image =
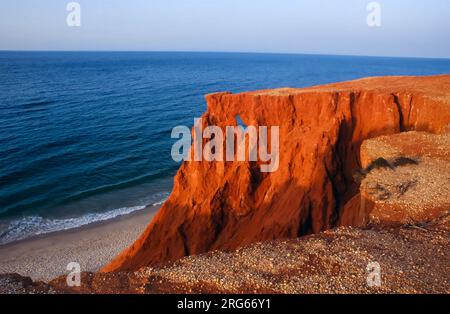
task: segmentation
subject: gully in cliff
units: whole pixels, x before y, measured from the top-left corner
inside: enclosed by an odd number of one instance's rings
[[[273,172],[277,170],[279,166],[279,126],[270,126],[270,136],[268,135],[268,126],[248,126],[244,129],[241,125],[233,126],[226,126],[225,131],[225,158],[224,155],[224,135],[221,127],[217,126],[209,125],[203,129],[202,118],[194,119],[193,137],[190,129],[186,126],[178,126],[172,129],[172,138],[180,138],[173,144],[171,153],[173,160],[177,162],[183,161],[202,161],[203,159],[207,161],[240,161],[246,161],[246,144],[248,141],[248,161],[261,161],[260,168],[262,172]],[[270,153],[268,150],[268,140],[270,138]],[[203,147],[203,139],[207,140]],[[194,138],[193,143],[191,150],[192,138]]]

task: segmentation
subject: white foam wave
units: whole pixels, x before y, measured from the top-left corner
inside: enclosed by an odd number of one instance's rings
[[[27,216],[10,222],[0,233],[0,244],[4,244],[28,238],[32,236],[76,228],[96,222],[104,221],[132,213],[136,211],[144,209],[147,206],[140,206],[126,207],[115,209],[101,213],[90,213],[79,217],[59,219],[44,218],[39,216]],[[166,196],[163,200],[155,202],[149,205],[157,206],[165,202],[167,198]]]

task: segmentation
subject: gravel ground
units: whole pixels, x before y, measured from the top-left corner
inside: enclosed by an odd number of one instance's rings
[[[14,275],[0,275],[0,293],[286,293],[290,294],[299,293],[450,293],[450,219],[446,217],[420,227],[399,227],[386,230],[343,227],[292,240],[280,240],[254,244],[240,249],[234,252],[212,252],[201,255],[186,257],[162,268],[145,268],[133,273],[82,273],[82,287],[74,289],[67,288],[64,275],[48,284]],[[376,268],[379,264],[378,274]]]
[[[450,210],[450,133],[440,134],[433,134],[411,131],[388,136],[383,136],[367,140],[363,143],[361,148],[362,162],[364,167],[382,157],[385,164],[371,170],[362,180],[360,190],[363,195],[375,203],[377,208],[370,214],[375,222],[379,220],[415,224],[447,214]],[[401,158],[411,161],[406,163],[396,164]]]
[[[408,207],[411,211],[416,210],[426,211],[427,209],[439,206],[450,208],[450,162],[438,159],[422,157],[418,165],[414,165],[398,167],[394,170],[386,169],[377,169],[368,174],[361,184],[361,190],[366,191],[374,196],[375,202],[409,206]]]
[[[444,225],[421,228],[409,228],[405,227],[388,230],[364,230],[348,227],[343,227],[307,237],[291,240],[270,242],[255,244],[232,253],[214,252],[199,256],[187,257],[170,266],[160,269],[144,269],[138,274],[143,278],[151,279],[149,284],[142,290],[149,292],[153,289],[172,291],[175,286],[180,292],[276,293],[450,293],[450,239],[446,221]],[[380,267],[380,286],[367,283],[369,263],[378,263]],[[378,283],[372,279],[370,283]]]

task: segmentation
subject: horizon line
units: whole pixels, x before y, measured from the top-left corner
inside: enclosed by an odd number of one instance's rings
[[[78,53],[76,52],[85,53],[91,52],[118,53],[191,53],[206,53],[229,54],[258,54],[281,55],[301,55],[328,56],[351,57],[359,57],[382,58],[394,58],[417,59],[429,59],[450,60],[450,57],[438,57],[432,56],[428,57],[422,56],[403,56],[381,55],[348,54],[317,53],[299,52],[277,52],[245,51],[206,51],[198,50],[200,51],[186,50],[112,50],[102,49],[98,50],[84,49],[76,50],[54,49],[0,49],[0,52],[65,52]]]

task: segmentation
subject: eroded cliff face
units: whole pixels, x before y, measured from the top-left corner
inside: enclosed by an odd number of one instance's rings
[[[236,125],[238,115],[246,125],[263,126],[279,126],[280,156],[278,171],[262,174],[258,162],[227,162],[189,161],[182,164],[174,180],[174,188],[169,198],[137,241],[106,266],[103,271],[126,271],[135,270],[143,266],[160,265],[187,255],[197,254],[217,249],[224,250],[232,249],[255,242],[280,238],[292,238],[325,230],[342,223],[343,208],[358,192],[358,184],[351,174],[360,167],[360,147],[363,140],[383,135],[415,130],[437,133],[444,133],[450,131],[450,75],[429,77],[393,77],[373,78],[303,89],[278,89],[237,94],[221,93],[206,96],[208,107],[202,117],[203,125],[218,125],[225,131],[226,126]]]

